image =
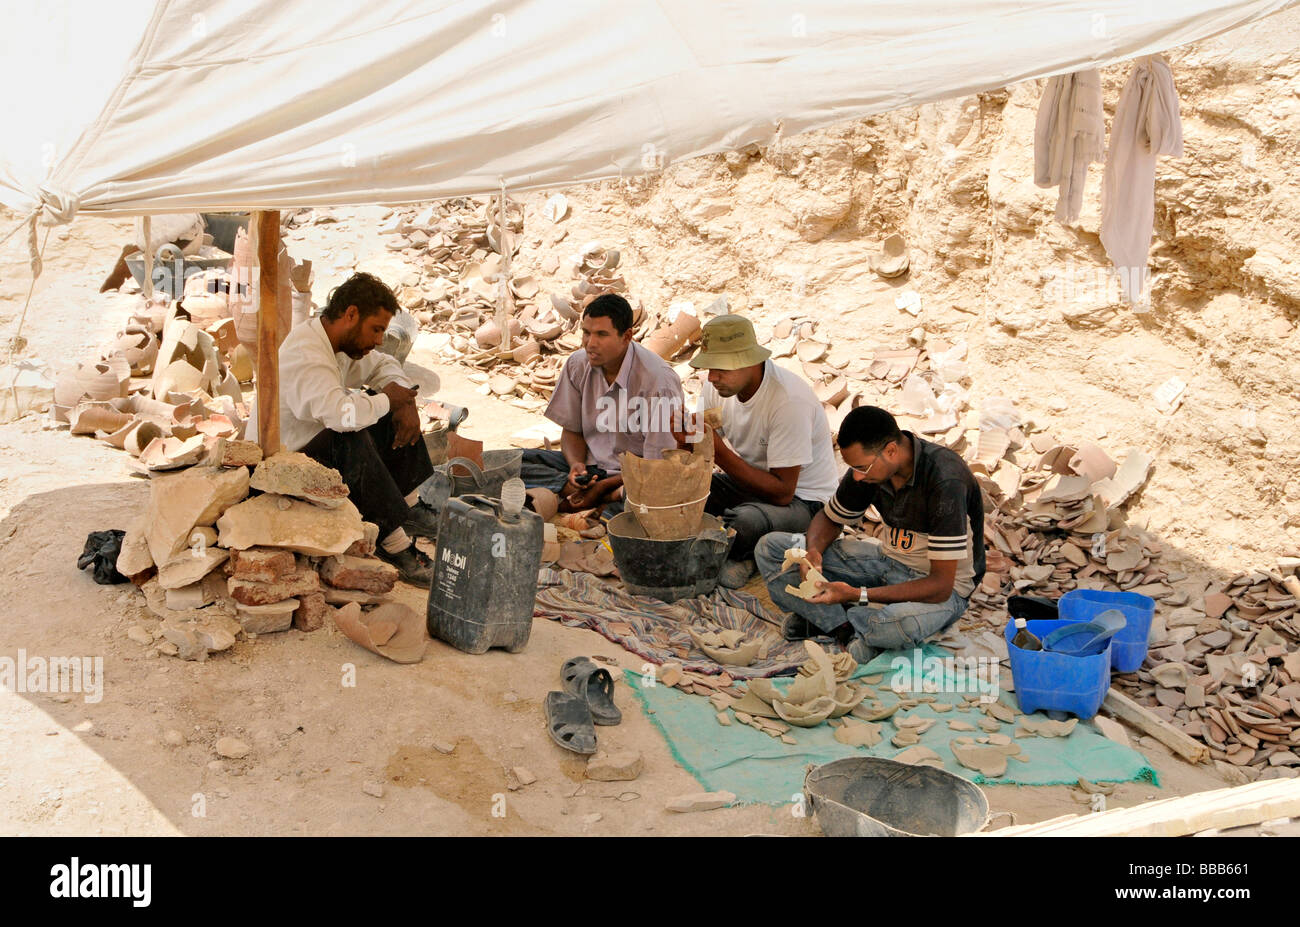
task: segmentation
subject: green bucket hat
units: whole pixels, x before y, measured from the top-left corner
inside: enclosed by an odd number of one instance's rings
[[[748,367],[762,363],[771,356],[771,351],[759,345],[751,321],[743,316],[731,314],[717,317],[709,321],[702,329],[702,349],[689,362],[693,368],[731,370]]]

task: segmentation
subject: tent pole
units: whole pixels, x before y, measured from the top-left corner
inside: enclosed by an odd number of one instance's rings
[[[144,250],[143,258],[144,262],[144,272],[141,284],[143,297],[146,303],[153,298],[153,282],[152,277],[153,273],[154,251],[152,244],[151,216],[146,214],[142,218],[142,227]]]
[[[257,252],[259,279],[257,366],[258,440],[264,456],[270,456],[280,451],[278,340],[279,308],[278,304],[280,267],[279,254],[281,243],[279,210],[253,211],[252,220],[258,231]]]
[[[507,239],[506,190],[503,178],[500,187],[500,197],[498,203],[498,239],[502,260],[497,293],[496,320],[500,333],[500,351],[504,353],[511,349],[511,339],[509,325],[509,293],[508,288],[510,279],[511,251]]]

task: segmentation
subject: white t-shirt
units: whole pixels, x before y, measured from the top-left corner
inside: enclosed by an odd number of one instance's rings
[[[776,365],[770,359],[764,362],[764,375],[760,387],[746,403],[735,396],[722,399],[707,381],[703,381],[698,406],[700,412],[721,406],[724,438],[747,464],[762,470],[795,466],[801,467],[795,493],[799,499],[822,503],[834,495],[839,482],[830,430],[825,411],[810,386],[795,374]]]

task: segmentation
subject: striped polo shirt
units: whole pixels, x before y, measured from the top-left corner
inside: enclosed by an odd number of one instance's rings
[[[854,479],[852,470],[845,472],[834,495],[823,508],[830,521],[847,526],[859,524],[870,506],[874,505],[885,526],[879,536],[885,554],[920,573],[929,574],[931,560],[958,560],[954,590],[965,599],[969,597],[985,572],[982,491],[963,459],[954,451],[920,438],[910,432],[903,432],[913,448],[913,471],[907,483],[897,491],[887,482],[878,485]]]

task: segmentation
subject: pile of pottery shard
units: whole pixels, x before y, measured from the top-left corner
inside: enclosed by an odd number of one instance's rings
[[[1115,676],[1115,683],[1183,732],[1208,744],[1217,767],[1231,775],[1230,766],[1240,769],[1237,781],[1295,775],[1300,766],[1300,617],[1300,551],[1292,551],[1273,566],[1239,572],[1224,583],[1196,584],[1171,612],[1156,616],[1147,662],[1135,676]]]
[[[800,666],[796,678],[782,690],[765,678],[750,679],[743,690],[732,684],[722,686],[703,677],[688,679],[677,664],[666,664],[659,670],[661,683],[708,696],[720,725],[729,727],[736,721],[793,746],[796,742],[795,729],[829,725],[837,742],[856,747],[873,747],[887,739],[893,747],[906,748],[894,758],[911,765],[943,766],[943,756],[924,742],[927,731],[944,721],[944,736],[931,738],[933,746],[950,750],[957,762],[990,777],[1004,776],[1008,759],[1027,762],[1015,740],[1027,737],[1069,737],[1078,720],[1055,721],[1041,714],[1024,715],[1009,703],[972,694],[950,701],[929,692],[881,692],[874,688],[884,680],[884,675],[853,677],[859,666],[849,654],[842,652],[830,657],[815,641],[804,642],[809,658]],[[962,716],[971,713],[984,716],[967,722]],[[950,737],[947,732],[969,732],[971,736]],[[914,711],[925,704],[934,716]]]
[[[523,238],[523,209],[506,198],[506,234],[501,236],[497,203],[458,199],[394,214],[382,230],[393,237],[388,246],[422,267],[426,279],[418,286],[403,287],[398,291],[399,302],[418,319],[422,328],[435,334],[428,342],[440,359],[476,368],[470,379],[479,383],[481,391],[535,412],[544,407],[566,358],[581,346],[579,330],[582,308],[597,295],[627,292],[627,282],[618,273],[620,253],[595,241],[580,247],[567,261],[574,284],[564,292],[544,292],[532,274],[516,274],[509,268]],[[633,299],[635,337],[670,362],[698,340],[699,322],[691,312],[676,312],[662,320]],[[547,203],[551,214],[564,203],[547,236],[548,244],[558,243],[567,233],[560,223],[569,208],[560,194]],[[552,255],[542,262],[542,272],[553,275],[560,269],[560,260]],[[498,303],[503,301],[506,315],[505,331],[498,322]]]
[[[567,236],[568,201],[557,193],[541,209],[542,233],[528,238],[527,245],[547,253],[536,265],[544,279],[564,278],[573,282],[546,290],[532,273],[519,273],[515,260],[525,239],[523,207],[506,197],[506,235],[500,234],[499,199],[484,201],[465,198],[395,211],[380,231],[390,236],[388,247],[423,269],[420,285],[400,287],[398,300],[432,336],[423,340],[441,361],[473,367],[470,377],[484,395],[492,395],[532,412],[544,409],[566,358],[580,347],[580,319],[585,303],[604,293],[627,294],[627,282],[619,273],[621,253],[597,241],[582,244],[562,260],[553,251]],[[903,388],[901,407],[917,416],[913,428],[930,435],[957,430],[957,417],[965,408],[965,346],[936,340],[927,346],[925,330],[916,328],[903,349],[881,348],[864,360],[847,353],[841,358],[811,317],[791,317],[779,320],[764,341],[776,360],[809,381],[826,407],[834,430],[853,407],[880,402],[882,396]],[[632,298],[635,339],[671,364],[683,381],[689,400],[698,389],[697,372],[686,363],[698,346],[702,321],[728,310],[725,296],[698,312],[690,302],[676,302],[660,313]],[[520,446],[541,446],[543,425],[514,442]],[[901,274],[907,260],[888,255],[888,266]],[[498,321],[498,301],[506,306],[505,332]]]
[[[1128,449],[1119,465],[1098,444],[1061,445],[1045,432],[1027,436],[1016,426],[983,428],[966,458],[985,494],[986,575],[972,597],[972,613],[1005,617],[1005,597],[1010,594],[1035,594],[1055,598],[1072,589],[1085,588],[1133,591],[1163,601],[1176,596],[1169,573],[1159,566],[1160,545],[1146,533],[1126,524],[1126,505],[1147,482],[1154,458],[1137,448]]]
[[[1126,523],[1126,507],[1150,477],[1153,457],[1132,447],[1117,462],[1096,444],[1060,445],[1048,434],[992,425],[979,431],[966,456],[985,494],[987,572],[959,626],[969,634],[986,625],[1000,631],[1006,620],[1006,596],[1013,594],[1044,595],[1054,599],[1073,589],[1123,590],[1143,594],[1157,601],[1147,662],[1135,674],[1115,674],[1112,683],[1179,730],[1208,744],[1217,763],[1247,768],[1246,777],[1280,775],[1300,762],[1300,661],[1300,577],[1300,552],[1279,558],[1275,567],[1241,572],[1224,583],[1202,583],[1161,565],[1162,545],[1143,530]]]
[[[52,410],[55,421],[69,423],[71,434],[93,436],[131,454],[130,468],[147,475],[202,463],[220,463],[225,455],[247,453],[238,447],[249,412],[241,388],[253,379],[257,336],[257,306],[255,290],[250,284],[254,257],[246,232],[239,230],[231,271],[213,270],[188,276],[181,299],[173,301],[162,295],[142,300],[115,338],[94,356],[62,371],[56,380]],[[295,263],[281,250],[282,289],[279,300],[281,341],[288,334],[294,318],[294,303],[310,305],[311,262]]]
[[[225,452],[225,443],[242,437],[247,411],[237,375],[245,372],[221,344],[232,345],[230,338],[220,341],[166,301],[142,302],[140,311],[130,316],[116,339],[101,348],[99,354],[62,371],[56,380],[52,412],[56,421],[69,424],[71,434],[93,436],[132,455],[132,468],[145,473],[184,467]],[[252,362],[245,363],[246,375],[251,378]]]
[[[363,521],[338,473],[298,453],[283,452],[263,460],[192,467],[151,480],[148,507],[128,526],[116,567],[142,590],[148,609],[160,620],[157,626],[133,628],[128,636],[167,655],[202,661],[211,653],[230,649],[239,639],[296,628],[314,632],[329,618],[360,645],[396,660],[415,643],[423,653],[423,621],[410,622],[411,609],[388,598],[398,579],[398,570],[374,556],[378,526]],[[406,641],[403,636],[412,625],[419,631],[418,640]]]

